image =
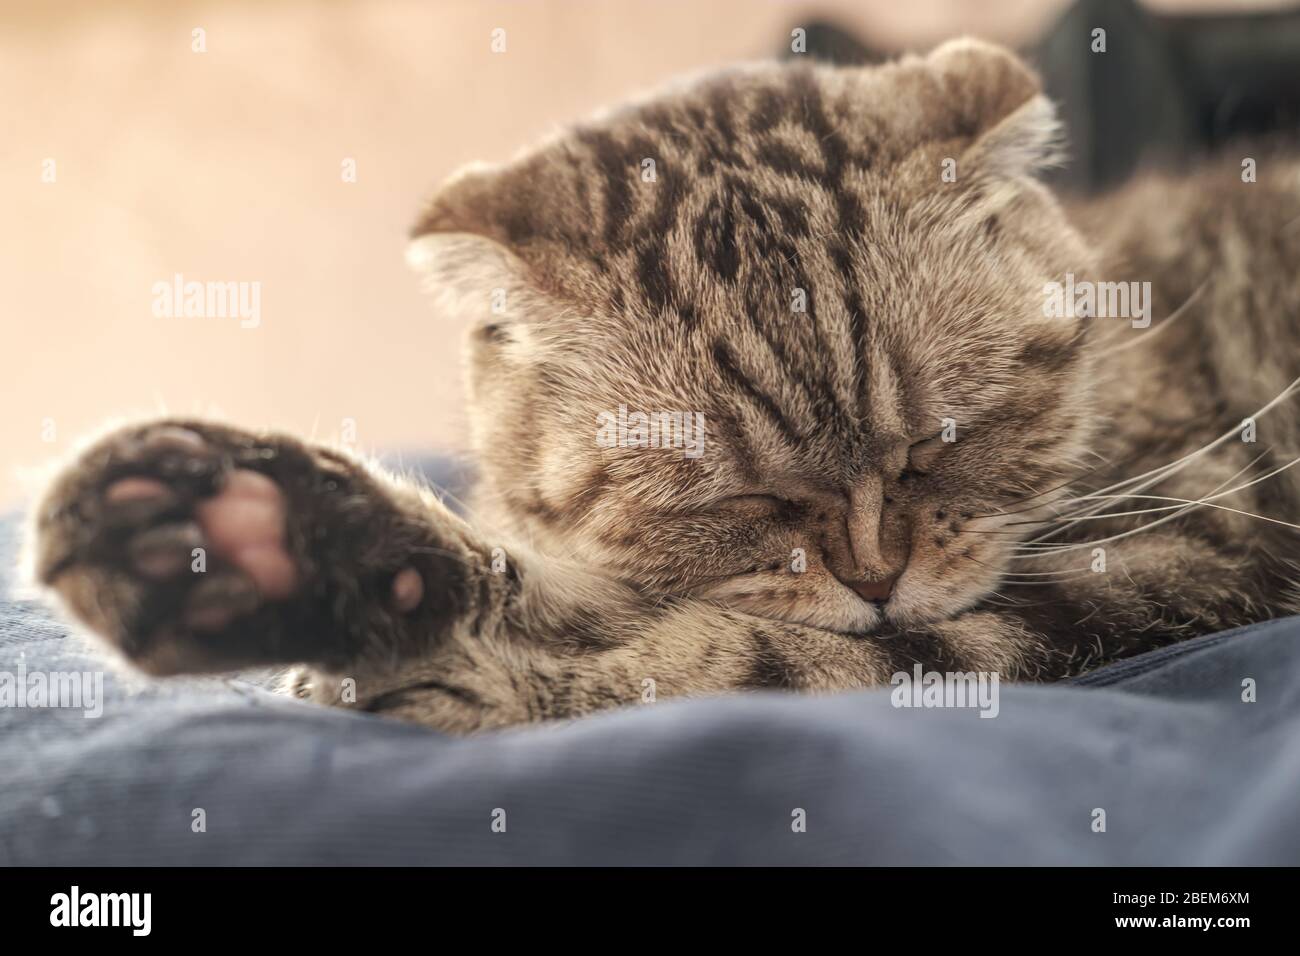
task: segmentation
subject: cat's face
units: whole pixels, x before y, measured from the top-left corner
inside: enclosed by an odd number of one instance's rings
[[[1087,269],[1086,250],[1032,174],[1052,149],[1051,112],[1024,66],[996,47],[948,44],[930,56],[868,71],[774,66],[738,70],[671,92],[572,132],[503,169],[469,172],[443,189],[418,227],[414,253],[445,308],[470,313],[475,445],[484,470],[484,502],[551,553],[577,556],[650,589],[711,598],[755,614],[852,633],[946,617],[977,602],[994,588],[1034,516],[1081,465],[1089,424],[1084,330],[1073,320],[1043,318],[1044,283]],[[685,427],[660,431],[652,448],[637,413]]]

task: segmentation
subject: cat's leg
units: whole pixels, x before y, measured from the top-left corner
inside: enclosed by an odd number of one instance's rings
[[[1252,623],[1269,616],[1269,607],[1284,613],[1300,611],[1300,596],[1294,578],[1294,556],[1249,552],[1245,547],[1231,548],[1207,540],[1208,521],[1203,520],[1200,534],[1185,534],[1175,529],[1154,530],[1107,543],[1104,552],[1085,543],[1057,556],[1021,562],[1022,569],[1041,575],[1040,582],[1029,586],[1001,585],[1002,616],[1019,623],[1026,633],[1034,634],[1041,653],[1033,656],[1021,677],[1048,681],[1072,676],[1122,658],[1186,639]]]
[[[816,692],[887,686],[898,673],[911,674],[918,663],[925,671],[996,674],[1002,682],[1058,680],[1152,648],[1253,620],[1264,604],[1257,582],[1243,572],[1243,561],[1193,537],[1155,531],[1110,545],[1105,569],[1080,571],[1078,552],[1032,564],[1038,573],[1057,573],[1069,579],[1025,587],[999,586],[995,607],[980,607],[944,620],[853,636],[757,617],[690,600],[649,600],[605,581],[584,586],[582,573],[561,563],[524,556],[519,574],[525,601],[500,591],[488,616],[499,625],[470,636],[458,631],[426,658],[395,672],[354,679],[358,707],[454,730],[468,730],[538,719],[567,717],[664,698],[756,689],[783,689]],[[316,670],[302,673],[299,693],[337,703],[350,675]]]
[[[286,690],[321,703],[342,704],[460,732],[541,720],[571,718],[603,710],[672,698],[757,689],[826,690],[887,683],[892,655],[871,642],[854,637],[762,619],[695,602],[663,605],[639,604],[643,618],[636,622],[617,610],[609,617],[573,606],[545,622],[504,594],[502,606],[487,610],[497,624],[478,633],[455,632],[424,657],[407,660],[398,668],[365,670],[301,667],[288,680]],[[624,603],[627,595],[615,584],[607,592],[611,604]],[[527,589],[529,572],[526,568],[521,575]]]
[[[122,429],[97,443],[56,479],[36,511],[35,562],[38,577],[84,622],[142,670],[155,674],[202,673],[265,665],[300,664],[289,689],[326,703],[345,704],[459,730],[575,715],[645,699],[758,687],[822,689],[878,683],[888,678],[891,655],[859,639],[729,612],[704,603],[649,596],[565,562],[490,543],[433,497],[337,452],[283,436],[258,435],[210,423],[172,419]]]
[[[911,674],[918,663],[926,671],[997,674],[1001,681],[1056,680],[1153,648],[1256,619],[1264,596],[1241,560],[1198,539],[1171,531],[1148,533],[1109,546],[1107,565],[1080,572],[1078,551],[1032,565],[1040,573],[1056,572],[1069,579],[1026,587],[1000,586],[996,606],[974,609],[945,620],[862,635],[847,635],[756,617],[689,600],[639,601],[612,585],[589,592],[584,601],[572,601],[575,570],[529,559],[520,574],[534,607],[529,612],[506,594],[491,616],[502,625],[469,640],[449,639],[428,658],[398,673],[354,681],[360,707],[450,729],[465,730],[537,719],[563,717],[670,697],[769,688],[818,692],[888,685],[897,673]],[[305,672],[299,692],[324,701],[337,701],[348,674]],[[539,606],[553,609],[549,621],[535,613]]]
[[[264,436],[206,422],[173,420],[122,428],[94,445],[56,479],[35,511],[34,566],[39,581],[57,593],[72,612],[141,669],[154,674],[212,672],[253,666],[309,662],[331,667],[387,662],[422,653],[474,608],[491,587],[509,587],[508,578],[480,578],[486,589],[466,586],[473,569],[488,562],[465,525],[429,494],[386,478],[349,456],[283,436]]]
[[[761,618],[694,601],[639,604],[640,621],[559,606],[548,622],[530,612],[517,619],[509,606],[489,611],[499,625],[479,633],[455,632],[425,657],[406,661],[400,668],[366,671],[301,668],[285,689],[318,702],[351,706],[459,732],[547,719],[560,719],[670,698],[766,689],[824,692],[889,685],[892,676],[921,664],[927,670],[997,673],[1008,680],[1036,666],[1044,650],[1037,636],[1020,621],[994,612],[976,611],[919,630],[851,635]],[[612,607],[624,600],[616,585],[607,592]],[[526,591],[533,576],[527,568],[521,573]]]
[[[258,436],[205,422],[169,421],[123,429],[97,444],[56,481],[37,511],[36,563],[39,576],[83,620],[143,670],[159,674],[228,670],[259,665],[300,664],[294,688],[299,694],[460,730],[571,716],[656,698],[770,687],[817,691],[880,685],[920,662],[926,669],[997,672],[1005,679],[1057,678],[1152,645],[1237,623],[1254,598],[1194,540],[1146,535],[1138,547],[1113,549],[1108,573],[1011,594],[1014,604],[901,631],[853,636],[753,617],[699,602],[643,594],[567,563],[507,548],[504,555],[429,494],[387,478],[347,456],[282,436]]]

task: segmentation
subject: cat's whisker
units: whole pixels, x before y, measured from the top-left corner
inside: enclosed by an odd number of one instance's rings
[[[1300,455],[1290,461],[1243,484],[1214,493],[1195,501],[1207,502],[1231,495],[1271,478],[1300,463]],[[1161,497],[1131,494],[1102,495],[1093,494],[1085,496],[1079,500],[1138,498],[1156,498]],[[1230,481],[1242,475],[1270,453],[1273,449],[1269,446],[1234,475]],[[1117,516],[1124,513],[1112,513],[1101,517]]]
[[[955,534],[975,534],[998,535],[1005,535],[1019,537],[1023,536],[1024,532],[993,529],[960,529]],[[1044,522],[1015,522],[1014,524],[1041,524]]]
[[[1196,507],[1194,503],[1181,507],[1178,511],[1134,529],[1105,538],[1065,545],[1050,545],[1041,543],[1041,538],[1026,542],[1018,547],[1013,554],[1009,556],[1009,560],[1032,559],[1052,555],[1059,555],[1086,548],[1090,549],[1102,544],[1136,535],[1172,520]],[[1259,458],[1257,458],[1212,490],[1212,494],[1219,491],[1249,469]]]
[[[1203,505],[1209,507],[1236,513],[1271,523],[1299,530],[1300,525],[1287,522],[1277,519],[1219,505],[1209,504],[1198,501],[1191,501],[1174,513],[1163,518],[1145,524],[1137,528],[1103,538],[1066,545],[1059,546],[1034,553],[1020,553],[1011,555],[1009,560],[1030,559],[1060,555],[1083,549],[1088,549],[1143,533],[1178,517]]]
[[[1126,350],[1138,345],[1146,344],[1153,340],[1162,332],[1171,326],[1179,319],[1189,312],[1191,307],[1211,283],[1213,277],[1208,277],[1199,285],[1195,291],[1164,320],[1145,331],[1140,335],[1128,339],[1120,344],[1096,353],[1096,358],[1104,358]]]
[[[1005,572],[1004,577],[1009,578],[1025,578],[1031,581],[1043,578],[1069,578],[1078,577],[1088,573],[1095,573],[1089,568],[1065,568],[1059,570],[1040,572]]]
[[[1180,502],[1177,504],[1125,512],[1109,512],[1084,514],[1071,518],[1071,522],[1090,520],[1102,520],[1175,510],[1181,513],[1191,509],[1181,507],[1181,505],[1199,506],[1236,493],[1275,476],[1299,463],[1300,456],[1288,463],[1238,486],[1222,490],[1224,485],[1228,484],[1248,471],[1272,450],[1268,447],[1244,467],[1214,489],[1210,494],[1199,499],[1189,499],[1131,494],[1126,494],[1099,496],[1087,496],[1092,499],[1101,498],[1118,500],[1127,499],[1163,500]],[[1035,541],[1027,541],[1025,546],[1033,545]]]
[[[1023,509],[994,511],[972,516],[972,520],[1009,516],[1026,513],[1049,506],[1052,502],[1036,504]],[[1021,504],[1060,490],[1067,489],[1079,479],[1074,478],[1039,493],[1009,502],[1009,504]],[[1079,477],[1086,477],[1086,474]]]
[[[1067,493],[1060,498],[1052,501],[1042,502],[1027,508],[1011,511],[990,513],[983,515],[974,515],[971,520],[984,520],[995,517],[1005,517],[1029,513],[1045,509],[1058,509],[1072,506],[1078,499]],[[1005,522],[1002,526],[1007,527],[1047,523],[1048,519],[1037,518],[1016,522]]]
[[[1102,470],[1103,465],[1098,465],[1071,477],[1061,483],[1027,496],[1008,500],[1006,505],[1019,505],[1071,487],[1081,482]],[[1060,505],[1061,498],[1052,501],[1036,504],[1026,508],[1011,510],[1003,509],[970,516],[974,520],[1028,513],[1046,507]],[[1139,452],[1121,461],[1120,465],[1139,458],[1144,452]],[[1098,453],[1090,452],[1103,460],[1104,466],[1114,466],[1111,461]]]
[[[1204,499],[1187,499],[1163,496],[1137,495],[1122,495],[1115,498],[1126,498],[1168,501],[1180,503],[1163,507],[1089,517],[1105,518],[1145,514],[1179,508],[1182,503],[1195,507],[1207,507],[1241,515],[1295,529],[1300,531],[1300,525],[1269,516],[1216,504]]]
[[[1090,569],[1069,568],[1051,572],[1002,572],[999,576],[999,582],[1010,588],[1017,589],[1035,587],[1053,586],[1080,579],[1094,572]],[[1031,606],[1055,602],[1029,602],[1019,601],[998,591],[990,591],[1008,600],[1003,602],[989,602],[1003,606]],[[970,556],[963,557],[991,570],[997,569]]]
[[[1068,585],[1079,579],[1087,576],[1092,572],[1082,572],[1070,577],[1030,581],[1024,581],[1008,580],[1003,582],[1005,587],[1013,591],[1020,591],[1025,589],[1042,588],[1059,588],[1064,585]]]
[[[1002,578],[1020,577],[1035,578],[1052,575],[1073,574],[1082,570],[1091,573],[1090,569],[1067,568],[1044,572],[1022,572],[1006,571],[1000,572]],[[997,571],[1000,570],[994,566],[968,555],[963,555],[962,557],[990,570]]]
[[[1167,465],[1101,489],[1093,495],[1094,500],[1100,495],[1127,489],[1134,492],[1144,491],[1186,468],[1196,460],[1239,434],[1241,425],[1237,425],[1198,449]],[[1279,404],[1300,391],[1300,377],[1297,377],[1269,402],[1247,418],[1256,419],[1264,415]],[[1077,522],[1083,516],[1074,516],[1073,518],[1039,536],[1035,541],[1041,541],[1059,534]],[[1094,514],[1110,506],[1104,501],[1087,510],[1084,514]],[[1183,513],[1179,512],[1164,519],[1160,519],[1161,523]]]
[[[1193,461],[1234,437],[1240,434],[1240,422],[1210,442],[1172,462],[1144,473],[1121,481],[1100,490],[1099,494],[1120,489],[1128,485],[1138,483],[1150,478],[1153,483],[1181,470]],[[1293,395],[1300,391],[1300,378],[1296,378],[1272,400],[1253,414],[1245,417],[1252,419],[1260,417]]]
[[[1066,482],[1029,497],[1007,501],[1008,505],[1020,504],[1080,482],[1101,470],[1098,465]],[[1213,411],[1188,420],[1183,427],[1184,432],[1189,432],[1210,419],[1220,417],[1222,413],[1218,411]],[[1147,453],[1142,449],[1116,463],[1089,449],[1088,453],[1100,458],[1112,467],[1117,468],[1139,459]],[[1016,510],[1004,510],[973,516],[977,518],[1019,514],[1034,511],[1043,505],[1035,505],[1028,508]],[[1154,470],[1148,474],[1170,466],[1166,465]],[[1129,479],[1129,481],[1140,480],[1141,476],[1136,479]],[[1295,381],[1288,388],[1295,386]],[[1102,492],[1107,489],[1097,489]]]
[[[1211,507],[1223,507],[1209,502],[1230,496],[1277,475],[1300,463],[1300,458],[1294,458],[1285,464],[1246,483],[1203,498],[1173,498],[1156,494],[1109,494],[1101,497],[1117,499],[1134,499],[1134,501],[1173,501],[1191,505],[1205,505]],[[1158,511],[1168,511],[1176,509],[1180,505],[1164,505],[1136,511],[1109,511],[1105,514],[1080,516],[1079,520],[1104,520],[1110,518],[1129,518],[1133,515],[1153,514]],[[1269,451],[1265,451],[1252,461],[1250,467],[1257,463]],[[1264,515],[1252,515],[1256,518],[1264,518]]]

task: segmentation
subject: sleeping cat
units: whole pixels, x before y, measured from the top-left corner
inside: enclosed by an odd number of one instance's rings
[[[1244,182],[1239,159],[1180,181],[1149,177],[1115,195],[1067,210],[1034,176],[1060,156],[1055,115],[1029,68],[1000,48],[965,39],[878,68],[760,64],[706,76],[577,127],[500,168],[474,167],[446,184],[419,217],[411,252],[443,314],[468,319],[473,446],[483,474],[465,521],[427,490],[333,449],[202,421],[166,420],[123,428],[98,441],[55,481],[34,513],[35,572],[81,620],[147,673],[172,674],[294,664],[289,690],[458,732],[580,714],[650,699],[766,687],[821,691],[881,685],[910,668],[995,672],[1007,680],[1054,680],[1198,634],[1300,611],[1300,420],[1294,398],[1300,366],[1300,166],[1260,160],[1257,182]],[[693,447],[670,428],[648,442],[641,415],[668,425],[678,412],[703,426]]]

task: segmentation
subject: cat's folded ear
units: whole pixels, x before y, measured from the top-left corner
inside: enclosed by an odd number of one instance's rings
[[[490,199],[489,186],[495,171],[488,167],[473,166],[462,169],[438,190],[412,229],[406,255],[408,265],[420,274],[425,290],[435,299],[435,307],[444,318],[493,326],[507,324],[511,318],[528,313],[528,299],[537,293],[527,278],[528,268],[508,247],[506,237],[498,234],[491,211],[479,207]]]
[[[1030,177],[1065,160],[1063,134],[1053,103],[1042,93],[1039,78],[1018,56],[1001,47],[968,37],[943,43],[927,56],[925,65],[937,75],[944,100],[940,108],[949,111],[957,129],[972,141],[957,161],[958,177],[963,178],[972,175],[983,181],[1004,181]]]

